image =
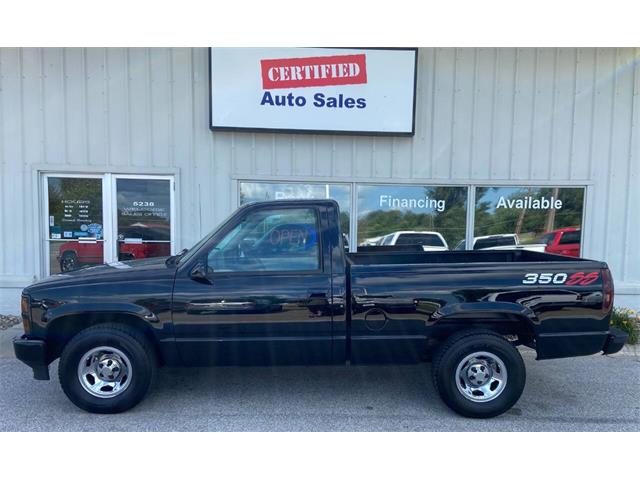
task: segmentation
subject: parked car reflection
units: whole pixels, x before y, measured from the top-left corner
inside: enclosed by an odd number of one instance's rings
[[[449,250],[448,244],[444,238],[439,232],[431,231],[396,231],[385,235],[367,239],[360,244],[360,246],[398,246],[417,245],[421,246],[423,251],[445,251]]]
[[[581,235],[581,229],[575,227],[559,228],[552,231],[546,232],[537,239],[537,242],[545,244],[545,252],[576,257],[580,257]]]

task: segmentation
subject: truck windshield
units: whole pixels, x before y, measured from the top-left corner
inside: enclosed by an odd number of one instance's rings
[[[187,251],[183,256],[181,256],[178,262],[179,264],[187,261],[194,256],[197,251],[205,244],[209,241],[209,240],[218,230],[221,226],[226,224],[235,214],[235,212],[230,215],[222,222],[212,230],[208,234],[203,237],[190,248]]]

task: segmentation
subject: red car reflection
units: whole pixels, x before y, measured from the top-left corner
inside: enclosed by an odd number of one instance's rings
[[[60,270],[64,272],[76,269],[84,266],[100,264],[104,263],[103,242],[83,242],[75,240],[63,243],[59,249],[59,254],[57,258],[60,266]],[[170,256],[170,243],[129,243],[122,241],[118,241],[118,259],[122,261],[153,257]]]
[[[545,252],[575,257],[580,257],[581,231],[579,228],[571,227],[567,227],[547,232],[538,239],[539,243],[543,243],[546,245]]]

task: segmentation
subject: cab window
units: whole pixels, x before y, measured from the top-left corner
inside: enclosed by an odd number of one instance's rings
[[[320,269],[319,231],[316,211],[311,208],[266,209],[253,211],[246,216],[212,248],[207,257],[208,266],[213,272],[264,271],[307,271]]]

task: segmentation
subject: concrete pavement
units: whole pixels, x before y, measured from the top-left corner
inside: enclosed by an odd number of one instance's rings
[[[57,381],[56,361],[51,367],[52,382],[33,381],[30,369],[13,358],[10,339],[21,332],[17,325],[0,334],[0,430],[91,431],[171,431],[176,430],[269,431],[424,431],[495,430],[508,431],[571,430],[640,431],[640,358],[629,351],[609,357],[595,356],[536,362],[532,352],[523,350],[527,371],[527,385],[519,402],[506,414],[492,420],[471,420],[456,415],[443,405],[430,383],[430,365],[389,366],[273,367],[229,367],[182,369],[161,369],[156,384],[145,400],[131,411],[116,415],[91,415],[77,408],[66,398]]]

